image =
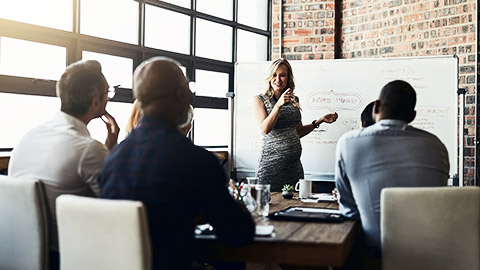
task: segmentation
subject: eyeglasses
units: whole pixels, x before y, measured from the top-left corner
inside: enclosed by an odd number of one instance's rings
[[[109,86],[109,87],[107,91],[107,95],[109,100],[113,99],[115,96],[116,92],[120,85],[115,85],[117,86]]]

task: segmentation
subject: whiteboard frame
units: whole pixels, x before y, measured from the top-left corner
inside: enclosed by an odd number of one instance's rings
[[[462,159],[463,155],[463,146],[464,140],[463,136],[459,136],[463,130],[463,110],[460,106],[464,107],[464,103],[460,102],[457,91],[458,89],[458,57],[455,55],[445,55],[441,56],[431,56],[409,57],[380,58],[372,59],[342,59],[290,61],[291,63],[300,62],[324,62],[343,62],[388,61],[433,59],[454,59],[456,62],[456,78],[455,89],[451,89],[457,93],[457,100],[456,104],[457,112],[456,130],[455,136],[457,141],[455,164],[450,164],[451,167],[454,166],[454,170],[450,169],[451,173],[450,178],[457,177],[459,178],[459,185],[463,185],[464,172],[459,165],[463,163]],[[231,178],[243,178],[254,175],[257,169],[255,168],[247,170],[237,171],[236,164],[236,147],[235,143],[238,135],[237,130],[237,124],[236,109],[237,98],[235,95],[230,103],[229,109],[231,112],[232,125],[231,126],[231,141],[229,148],[230,156],[228,166],[228,170],[231,174]],[[320,172],[318,173],[308,174],[308,177],[319,179],[329,180],[333,179],[333,172]],[[234,93],[237,94],[237,85],[238,81],[237,70],[237,66],[241,64],[264,63],[270,63],[273,61],[260,61],[256,62],[240,62],[235,63],[235,72]],[[449,184],[451,185],[453,179],[449,179]]]

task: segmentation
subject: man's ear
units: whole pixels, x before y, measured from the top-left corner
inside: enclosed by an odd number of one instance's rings
[[[373,113],[375,114],[379,114],[380,112],[380,110],[381,102],[378,100],[377,99],[374,103]]]
[[[408,119],[407,123],[410,123],[415,119],[416,115],[416,111],[414,110],[411,114],[410,119]]]
[[[91,101],[91,105],[90,106],[95,109],[99,107],[101,103],[100,98],[99,96],[94,96]]]

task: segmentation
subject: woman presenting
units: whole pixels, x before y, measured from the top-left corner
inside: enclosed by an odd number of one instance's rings
[[[320,118],[313,120],[310,124],[302,125],[299,100],[294,94],[295,84],[292,69],[289,63],[286,59],[281,58],[274,61],[270,67],[268,76],[266,79],[266,89],[265,93],[255,97],[253,103],[253,112],[262,132],[263,138],[263,145],[257,175],[261,183],[266,184],[271,184],[271,191],[280,191],[284,184],[294,185],[300,179],[304,178],[303,168],[300,159],[302,150],[300,138],[308,134],[316,128],[322,123],[334,123],[338,117],[337,113],[333,113],[327,114]]]

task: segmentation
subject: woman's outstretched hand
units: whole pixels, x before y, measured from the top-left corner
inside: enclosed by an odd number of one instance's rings
[[[320,120],[322,121],[320,122],[328,123],[332,123],[336,121],[338,117],[338,115],[335,111],[335,113],[332,113],[324,115]]]

